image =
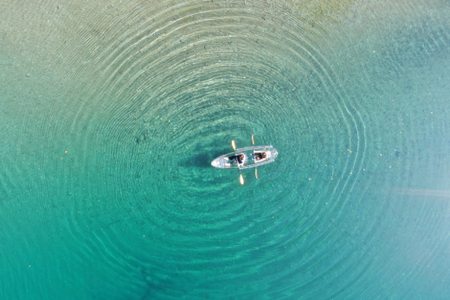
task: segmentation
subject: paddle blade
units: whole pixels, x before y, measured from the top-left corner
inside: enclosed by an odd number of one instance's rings
[[[244,185],[244,179],[242,174],[240,174],[240,179],[239,177],[240,181],[240,184],[243,185]]]
[[[258,173],[256,167],[255,170],[255,175],[256,179],[260,179],[258,177]]]
[[[234,140],[232,140],[231,143],[233,150],[236,150],[236,145]]]
[[[252,137],[252,145],[254,145],[255,144],[254,139],[254,135],[252,135],[251,139]]]

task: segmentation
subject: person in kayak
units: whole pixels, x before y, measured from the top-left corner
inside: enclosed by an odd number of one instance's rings
[[[236,155],[228,157],[229,161],[229,162],[231,165],[236,163],[237,161],[239,164],[243,164],[242,163],[244,159],[244,154],[238,154],[240,155]]]
[[[267,158],[267,156],[266,152],[256,152],[251,154],[249,154],[253,156],[255,160],[260,160],[266,158]]]

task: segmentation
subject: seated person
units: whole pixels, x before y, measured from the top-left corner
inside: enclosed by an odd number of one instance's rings
[[[267,153],[265,152],[256,152],[250,155],[254,156],[255,161],[256,160],[260,160],[266,158],[267,158]]]
[[[244,154],[238,154],[240,155],[236,155],[228,157],[230,165],[231,164],[235,164],[237,161],[239,164],[243,164],[242,163],[244,159]]]

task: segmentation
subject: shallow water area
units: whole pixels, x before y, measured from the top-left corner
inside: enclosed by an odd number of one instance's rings
[[[444,299],[449,292],[450,201],[449,172],[450,23],[448,1],[282,1],[73,1],[0,4],[0,109],[2,166],[0,170],[0,255],[1,289],[5,299]],[[275,162],[258,168],[258,180],[251,169],[242,171],[246,184],[239,185],[239,171],[211,168],[212,159],[231,150],[230,141],[234,139],[239,147],[251,146],[251,134],[258,145],[273,145],[280,153]]]

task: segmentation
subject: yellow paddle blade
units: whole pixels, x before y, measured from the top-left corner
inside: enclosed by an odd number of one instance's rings
[[[254,135],[252,135],[252,145],[254,145],[255,144],[254,139]]]
[[[232,140],[231,143],[233,150],[236,150],[236,145],[234,140]]]
[[[258,173],[256,167],[255,170],[255,175],[256,179],[260,179],[258,177]]]
[[[244,185],[244,179],[242,174],[240,174],[240,181],[241,185]]]

